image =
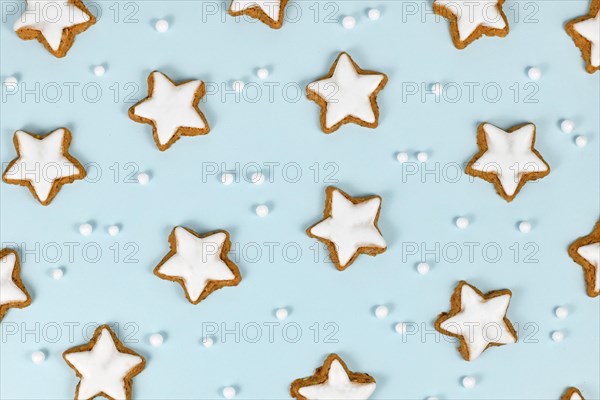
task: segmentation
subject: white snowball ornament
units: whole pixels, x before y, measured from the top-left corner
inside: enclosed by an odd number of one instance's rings
[[[569,313],[569,309],[567,307],[563,306],[558,306],[557,308],[556,306],[555,313],[556,317],[560,319],[564,319],[568,317]]]
[[[243,81],[239,80],[236,80],[232,82],[232,87],[237,93],[241,93],[243,90],[245,86],[245,84]]]
[[[527,74],[528,76],[531,80],[536,81],[540,79],[542,74],[541,69],[538,67],[530,67],[529,69],[528,67]]]
[[[573,132],[574,131],[575,125],[573,121],[568,119],[565,119],[561,121],[560,126],[561,130],[565,133],[569,134]]]
[[[396,154],[396,158],[399,163],[404,163],[408,161],[409,160],[409,156],[408,153],[404,152],[399,152]]]
[[[152,346],[154,347],[158,347],[162,345],[164,341],[164,338],[162,334],[158,333],[154,333],[149,337],[149,341]]]
[[[278,320],[282,321],[286,319],[288,319],[287,318],[289,314],[288,310],[285,308],[280,308],[276,310],[275,315]]]
[[[471,376],[465,376],[464,378],[463,376],[462,383],[463,387],[467,389],[471,389],[475,386],[477,382],[475,377]]]
[[[227,399],[231,399],[235,398],[236,394],[236,389],[233,387],[230,386],[223,388],[223,392],[222,390],[223,397]]]
[[[560,331],[553,331],[551,335],[551,339],[555,342],[559,342],[563,341],[564,337],[564,333]]]
[[[430,270],[430,265],[426,262],[422,262],[417,264],[417,269],[418,273],[422,275],[426,275]]]
[[[381,15],[381,11],[375,8],[370,8],[372,9],[369,9],[367,14],[369,19],[372,21],[376,21],[380,19]]]
[[[18,79],[14,76],[9,76],[8,78],[7,76],[3,82],[3,83],[6,88],[12,90],[16,89],[16,88],[18,84]]]
[[[575,142],[576,146],[582,148],[587,146],[588,142],[588,140],[586,136],[582,135],[578,135],[575,139]]]
[[[258,205],[255,210],[257,216],[261,217],[266,217],[269,213],[269,209],[267,205],[261,204],[262,205]]]
[[[148,173],[142,172],[137,175],[137,180],[139,184],[144,185],[148,184],[150,180],[150,177]]]
[[[168,31],[169,27],[169,23],[167,20],[163,19],[160,19],[156,21],[155,26],[156,31],[160,33],[164,33]]]
[[[202,343],[205,348],[210,348],[212,347],[214,343],[214,339],[212,337],[208,336],[208,337],[203,338]]]
[[[52,278],[55,280],[59,280],[63,278],[64,274],[64,272],[62,268],[58,267],[52,270]]]
[[[376,307],[374,312],[377,319],[383,319],[387,317],[389,313],[389,310],[387,306],[383,305],[380,305]]]
[[[263,67],[264,68],[259,68],[257,71],[257,77],[262,80],[263,80],[267,79],[269,75],[269,71],[268,69]]]
[[[94,75],[98,77],[104,76],[106,71],[105,67],[101,65],[98,65],[93,68]]]
[[[427,161],[429,156],[427,152],[422,151],[422,152],[417,153],[416,157],[419,162],[425,162]]]
[[[342,20],[342,26],[346,29],[350,30],[356,27],[356,19],[352,16],[345,16]]]
[[[113,237],[117,236],[119,234],[120,230],[119,226],[117,225],[112,225],[107,228],[107,230],[108,234]]]
[[[532,226],[530,222],[526,221],[522,221],[518,223],[518,228],[521,233],[528,233],[532,230]]]
[[[463,216],[456,218],[455,223],[458,229],[465,229],[469,226],[470,222],[468,218]]]
[[[38,365],[42,364],[45,360],[46,358],[46,354],[42,351],[34,351],[31,355],[32,362],[37,365]]]
[[[79,230],[80,234],[84,236],[88,236],[92,234],[93,230],[93,228],[91,224],[87,223],[84,223],[79,226]]]
[[[227,186],[232,184],[234,181],[234,175],[230,173],[224,173],[222,174],[220,179],[221,183]]]
[[[265,174],[261,172],[256,172],[251,175],[250,180],[253,184],[260,185],[262,185],[265,181]]]

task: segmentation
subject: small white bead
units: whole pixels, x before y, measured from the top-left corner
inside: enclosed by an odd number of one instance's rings
[[[45,361],[46,357],[45,353],[42,351],[34,351],[31,355],[32,362],[37,365],[39,365],[43,363]]]
[[[565,119],[561,121],[560,126],[561,130],[565,133],[569,134],[572,133],[575,127],[575,125],[573,121],[568,119]]]
[[[564,333],[560,331],[554,331],[553,333],[552,331],[551,337],[554,342],[561,342],[564,338]]]
[[[236,391],[234,387],[228,386],[230,387],[225,387],[222,392],[224,398],[229,399],[233,399],[236,395]]]
[[[162,345],[164,341],[164,337],[159,333],[154,333],[149,337],[149,341],[152,346],[154,347],[158,347]]]
[[[443,91],[443,85],[440,83],[433,83],[430,88],[431,92],[437,96],[441,95]]]
[[[258,205],[255,210],[257,216],[262,217],[266,217],[269,213],[269,209],[267,205],[261,204],[262,205]]]
[[[266,68],[259,68],[256,73],[258,78],[262,80],[265,80],[269,75],[269,70]]]
[[[408,153],[404,152],[399,152],[396,154],[396,158],[399,163],[404,163],[408,161],[409,157]]]
[[[107,228],[108,235],[113,236],[113,237],[118,235],[120,231],[120,229],[118,225],[112,225]]]
[[[375,308],[375,314],[376,318],[381,319],[383,319],[387,317],[389,313],[389,310],[387,306],[383,305],[380,305]]]
[[[245,84],[243,81],[239,80],[236,80],[232,82],[232,87],[235,91],[239,93],[243,91]]]
[[[98,65],[94,67],[93,71],[95,76],[100,77],[104,75],[106,71],[104,66],[100,65]]]
[[[426,162],[428,159],[428,153],[426,152],[421,152],[417,153],[417,160],[420,162]]]
[[[204,338],[203,337],[202,343],[205,348],[210,348],[213,346],[214,342],[213,338],[209,336],[208,336]]]
[[[532,228],[532,224],[530,222],[526,221],[522,221],[518,223],[518,228],[521,233],[528,233],[530,232]]]
[[[150,180],[150,177],[148,173],[142,172],[137,175],[137,180],[139,184],[144,185],[148,184]]]
[[[430,269],[430,265],[426,262],[422,262],[417,264],[417,269],[418,273],[422,275],[426,275],[429,271]]]
[[[470,222],[468,218],[466,217],[461,217],[463,216],[456,218],[455,222],[456,226],[460,229],[465,229],[469,226]]]
[[[18,79],[14,76],[8,76],[10,77],[6,77],[3,83],[6,88],[13,90],[17,87],[18,83]]]
[[[402,322],[395,324],[395,331],[396,333],[401,335],[405,334],[406,330],[406,324]]]
[[[277,308],[275,315],[277,319],[281,321],[287,319],[288,315],[289,314],[287,309],[285,308],[279,308],[278,310]]]
[[[92,225],[88,223],[84,223],[79,226],[79,230],[80,234],[84,236],[88,236],[92,234],[93,230],[93,229]]]
[[[578,135],[575,139],[575,142],[576,146],[582,148],[587,146],[588,142],[588,140],[586,136],[582,135]]]
[[[167,32],[169,28],[169,23],[168,21],[163,19],[160,19],[156,21],[155,26],[156,31],[160,32],[161,33]]]
[[[52,278],[55,280],[59,280],[63,278],[64,274],[64,272],[62,268],[58,267],[52,270]]]
[[[468,389],[474,388],[477,382],[475,377],[471,376],[466,376],[462,378],[462,386]]]
[[[342,25],[344,28],[349,30],[354,28],[356,25],[356,20],[354,17],[350,16],[345,16],[342,20]]]
[[[223,173],[220,179],[222,184],[227,185],[231,185],[234,181],[234,175],[230,173]]]
[[[556,307],[555,312],[556,317],[560,319],[564,319],[568,317],[569,313],[569,309],[567,307],[563,306],[558,306],[560,307]]]
[[[250,179],[251,183],[258,185],[262,185],[265,181],[265,174],[261,172],[256,172],[252,174]]]
[[[542,74],[541,69],[537,67],[531,67],[527,69],[527,74],[530,79],[536,81],[540,79]]]
[[[368,10],[368,17],[371,21],[375,21],[380,19],[381,14],[380,10],[379,10],[375,8],[372,8]]]

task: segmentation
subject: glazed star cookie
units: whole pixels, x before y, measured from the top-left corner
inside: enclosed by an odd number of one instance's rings
[[[326,359],[322,367],[317,368],[313,376],[308,377],[295,380],[292,384],[290,390],[291,396],[298,400],[326,400],[330,399],[343,400],[368,400],[376,388],[376,380],[368,374],[351,372],[347,367],[343,360],[336,354],[330,354]]]
[[[452,40],[455,47],[459,49],[464,49],[470,44],[484,35],[503,37],[509,33],[509,27],[507,19],[502,9],[504,0],[482,0],[478,1],[466,0],[434,0],[433,5],[433,9],[434,13],[440,15],[450,21],[450,31]]]
[[[20,261],[18,253],[14,250],[5,248],[0,251],[0,321],[3,319],[9,308],[24,308],[31,304],[31,298],[20,276]]]
[[[565,392],[560,399],[561,400],[585,400],[581,392],[577,388],[573,387],[569,387]]]
[[[245,15],[259,20],[274,29],[280,29],[284,20],[284,10],[288,0],[232,0],[229,9],[229,14],[234,17]]]
[[[440,313],[435,323],[435,329],[442,334],[458,338],[460,342],[458,351],[466,361],[472,361],[479,357],[486,349],[492,346],[499,346],[517,342],[517,333],[507,317],[507,313],[512,293],[509,289],[492,291],[484,294],[475,287],[462,280],[455,289],[451,299],[451,308],[449,312]]]
[[[69,349],[63,353],[63,357],[67,364],[73,369],[80,380],[76,388],[75,399],[91,399],[101,395],[111,400],[132,398],[132,378],[139,374],[145,367],[146,362],[144,358],[132,350],[124,346],[108,325],[103,325],[98,327],[89,343]]]
[[[576,46],[581,50],[582,56],[585,62],[587,72],[591,73],[600,70],[600,0],[592,0],[590,6],[588,14],[570,21],[566,24],[565,29],[574,41]]]
[[[550,173],[550,167],[534,147],[536,131],[534,123],[528,123],[515,126],[506,131],[484,121],[478,128],[477,141],[479,151],[469,162],[466,167],[466,173],[493,183],[499,195],[509,202],[513,200],[527,181],[537,180],[542,178]]]
[[[154,274],[163,279],[177,282],[183,287],[187,299],[193,304],[197,304],[215,291],[227,286],[237,286],[241,280],[241,275],[239,269],[228,256],[231,245],[228,231],[220,230],[200,235],[189,229],[182,227],[175,227],[169,237],[170,251],[154,269]]]
[[[45,135],[38,135],[20,130],[16,131],[13,138],[14,145],[17,153],[17,158],[11,161],[2,175],[4,182],[28,187],[33,196],[44,206],[50,204],[63,185],[82,179],[86,176],[85,168],[68,152],[72,137],[71,132],[66,128],[59,128]]]
[[[379,111],[376,99],[378,93],[384,88],[388,79],[385,74],[361,69],[346,52],[342,52],[338,56],[327,75],[307,85],[306,91],[308,99],[316,102],[321,107],[320,118],[321,129],[328,134],[335,131],[345,124],[354,123],[364,127],[373,128],[378,127]]]
[[[586,288],[587,294],[591,297],[600,296],[600,221],[598,221],[590,234],[579,238],[570,245],[568,252],[571,258],[584,269]]]
[[[96,19],[80,0],[26,0],[26,9],[14,24],[14,30],[19,37],[24,40],[31,40],[36,39],[53,55],[60,58],[65,56],[73,44],[76,35],[86,30],[95,23]]]
[[[130,108],[128,112],[130,118],[136,122],[148,124],[152,126],[154,140],[159,150],[165,151],[182,136],[193,136],[209,134],[210,129],[207,121],[197,104],[205,94],[205,83],[200,80],[189,80],[177,84],[164,74],[155,70],[148,76],[148,96]]]
[[[332,261],[338,270],[343,271],[353,263],[360,253],[373,256],[382,253],[387,249],[387,245],[378,228],[378,221],[382,200],[380,196],[352,197],[341,190],[331,186],[326,189],[326,198],[323,219],[307,229],[308,236],[317,239],[326,244]]]

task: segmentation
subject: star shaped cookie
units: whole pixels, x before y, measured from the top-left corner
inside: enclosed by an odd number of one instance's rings
[[[317,368],[314,375],[306,378],[297,379],[292,383],[290,391],[292,397],[298,400],[328,400],[332,399],[341,400],[368,400],[376,388],[376,380],[368,374],[351,372],[347,367],[343,360],[336,354],[330,354],[326,359],[322,367]]]
[[[111,400],[132,398],[132,378],[140,373],[145,367],[146,362],[144,358],[132,350],[125,347],[108,325],[102,325],[96,329],[90,343],[69,349],[63,353],[63,357],[67,364],[73,369],[80,380],[77,386],[75,396],[75,400],[91,399],[101,395]]]
[[[31,304],[31,298],[20,276],[20,261],[18,253],[14,250],[5,248],[0,251],[0,321],[3,319],[9,308],[24,308]]]
[[[534,148],[536,129],[534,124],[530,123],[514,126],[507,131],[485,122],[478,126],[477,143],[480,151],[467,163],[466,173],[493,183],[499,195],[509,202],[513,200],[527,181],[537,180],[542,178],[550,173],[550,168],[538,151]]]
[[[386,74],[361,69],[346,52],[342,52],[338,56],[327,75],[307,85],[306,91],[308,99],[315,101],[321,107],[320,118],[321,129],[328,134],[335,131],[345,124],[350,123],[355,123],[363,127],[374,128],[378,126],[379,110],[376,99],[377,95],[385,86],[388,80]]]
[[[44,206],[49,205],[63,185],[82,179],[86,176],[85,168],[68,152],[72,137],[71,132],[65,128],[59,128],[45,135],[38,135],[19,130],[15,132],[13,140],[17,154],[17,158],[11,161],[4,172],[2,178],[7,184],[15,184],[28,187],[33,196]]]
[[[504,37],[509,33],[509,27],[507,19],[502,9],[504,0],[481,0],[477,1],[467,0],[434,0],[433,5],[433,12],[449,20],[451,36],[454,46],[459,49],[464,49],[470,44],[484,35]]]
[[[569,387],[561,397],[560,400],[585,400],[581,392],[577,388],[573,387]]]
[[[330,258],[338,270],[342,271],[351,265],[360,254],[367,254],[373,256],[384,252],[387,247],[386,243],[377,225],[381,207],[382,200],[380,196],[352,197],[341,190],[331,186],[326,189],[326,198],[323,219],[306,230],[308,236],[325,243],[330,253]]]
[[[566,24],[565,29],[574,41],[576,46],[581,50],[583,58],[586,64],[586,72],[593,73],[600,70],[600,0],[592,0],[590,6],[588,14],[570,21]]]
[[[177,282],[183,287],[187,299],[193,304],[197,304],[215,291],[227,286],[237,286],[241,280],[241,275],[239,269],[228,256],[231,245],[228,231],[220,230],[200,235],[189,229],[182,227],[175,227],[169,237],[170,251],[154,269],[154,274],[163,279]]]
[[[517,333],[507,316],[510,300],[513,293],[508,289],[492,291],[484,294],[476,288],[462,280],[455,289],[451,299],[451,308],[449,312],[441,313],[435,323],[436,330],[445,335],[458,338],[460,342],[458,350],[466,361],[472,361],[479,357],[486,349],[492,346],[499,346],[517,342]]]
[[[21,39],[26,40],[36,39],[53,55],[60,58],[65,56],[73,44],[76,35],[86,30],[95,23],[96,19],[80,0],[26,0],[26,9],[14,24],[14,30]]]
[[[228,11],[231,16],[235,17],[243,15],[247,15],[252,18],[258,19],[272,28],[277,29],[281,28],[284,20],[284,10],[288,0],[232,0]]]
[[[164,74],[155,70],[148,76],[148,96],[130,108],[128,113],[130,118],[136,122],[148,124],[152,126],[154,140],[159,150],[165,151],[182,136],[194,136],[207,134],[210,130],[207,120],[198,107],[198,103],[205,94],[205,84],[200,80],[189,80],[177,84]]]
[[[595,297],[600,295],[600,221],[598,221],[590,234],[579,238],[570,245],[568,252],[571,258],[584,269],[586,288],[587,294],[591,297]]]

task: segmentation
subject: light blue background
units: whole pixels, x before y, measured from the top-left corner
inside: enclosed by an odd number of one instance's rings
[[[2,323],[0,394],[3,399],[59,399],[72,397],[78,380],[62,359],[61,352],[81,342],[84,323],[119,323],[123,340],[148,359],[147,369],[133,381],[135,399],[220,399],[223,386],[236,385],[239,399],[285,399],[292,380],[310,375],[329,352],[338,352],[354,371],[367,372],[377,378],[376,399],[420,399],[433,394],[445,399],[557,399],[568,386],[578,386],[588,399],[599,399],[600,302],[585,295],[582,270],[566,254],[572,240],[589,233],[599,215],[599,74],[586,74],[580,54],[562,27],[567,20],[587,13],[587,1],[506,2],[511,32],[506,38],[482,38],[461,52],[451,45],[447,22],[428,14],[411,15],[409,7],[425,10],[430,4],[385,1],[295,2],[287,13],[302,11],[300,19],[276,31],[258,23],[230,18],[222,10],[209,16],[202,1],[102,2],[99,22],[79,36],[65,59],[54,59],[38,42],[22,42],[12,31],[14,3],[2,1],[1,76],[16,75],[29,90],[39,83],[40,100],[31,95],[1,99],[1,160],[4,165],[15,157],[11,134],[19,128],[42,133],[63,125],[73,130],[72,154],[84,163],[95,163],[88,180],[65,186],[49,207],[40,206],[26,189],[1,183],[1,243],[18,243],[23,257],[23,278],[34,300],[25,310],[10,310]],[[136,84],[135,100],[145,96],[147,74],[157,68],[178,80],[197,78],[224,86],[234,79],[257,81],[263,91],[260,100],[239,99],[212,93],[201,106],[212,128],[209,136],[181,139],[165,153],[156,150],[149,126],[129,121],[124,96]],[[384,198],[380,226],[390,248],[375,258],[363,256],[343,274],[315,256],[316,242],[305,235],[305,228],[320,218],[323,209],[326,163],[337,165],[336,185],[354,195],[379,194]],[[197,306],[187,303],[179,286],[152,276],[152,269],[168,250],[167,235],[178,223],[199,231],[226,228],[240,248],[236,257],[244,278],[239,287],[222,289]],[[503,201],[488,182],[463,176],[454,182],[455,165],[465,163],[476,151],[476,125],[485,120],[506,128],[529,120],[537,125],[537,148],[551,166],[553,172],[538,183],[528,183],[512,204]],[[284,100],[281,87],[291,83],[290,97],[312,79],[325,75],[338,52],[347,50],[361,67],[386,72],[390,82],[379,96],[380,124],[376,131],[348,125],[330,136],[319,130],[317,106],[302,95],[294,101]],[[472,364],[462,360],[454,344],[430,333],[437,314],[448,309],[452,289],[463,278],[485,291],[510,287],[514,294],[508,316],[519,327],[520,343],[490,350]],[[231,186],[220,185],[215,174],[204,180],[202,170],[221,163],[247,165],[281,162],[270,182],[258,187],[244,180]],[[204,325],[214,323],[233,329],[237,321],[253,337],[252,322],[264,326],[258,344],[228,336],[209,350],[200,345]],[[464,252],[458,261],[427,255],[433,269],[424,277],[414,270],[422,255],[405,253],[407,243],[429,248],[459,245]],[[457,103],[420,94],[403,98],[407,84],[425,87],[436,80],[464,89]],[[394,158],[396,151],[429,151],[428,169],[446,173],[446,179],[425,175],[418,164],[399,165]],[[392,330],[396,321],[413,321],[429,331],[424,340],[415,334],[404,340]],[[126,162],[152,175],[148,186],[125,182]],[[290,307],[290,318],[276,328],[272,344],[264,323],[277,322],[272,311],[281,306]],[[335,17],[354,15],[359,22],[351,32],[324,19],[332,11]],[[270,102],[267,87],[254,76],[256,67],[270,68],[268,81],[280,84]],[[297,322],[303,335],[296,344],[282,338],[282,325]],[[103,89],[99,102],[86,101],[81,88],[96,83]],[[498,102],[485,101],[481,87],[497,84],[503,90]],[[487,262],[480,249],[487,243],[503,250],[498,262]],[[531,64],[542,68],[543,78],[530,87],[525,71]],[[281,251],[285,244],[302,249],[300,260],[286,261]],[[375,304],[390,305],[390,317],[379,321],[372,315]],[[152,332],[165,332],[165,345],[152,349],[147,338]],[[337,343],[326,343],[324,323],[338,325]],[[577,124],[573,135],[562,134],[557,123],[567,117]],[[76,227],[90,220],[97,226],[92,236],[83,239]],[[281,165],[297,162],[303,174],[295,183],[292,168],[284,178]],[[48,352],[47,362],[34,366],[29,355],[40,348]],[[471,217],[471,227],[460,232],[452,221],[461,214]],[[460,378],[471,373],[479,379],[473,390],[462,389]],[[268,217],[260,220],[252,210],[263,201],[272,207]],[[572,315],[559,321],[552,312],[557,305],[568,305]],[[162,35],[154,30],[154,20],[166,17],[171,29]],[[533,222],[533,232],[523,235],[515,226],[523,218]],[[383,11],[380,21],[369,21],[365,13],[372,5]],[[99,260],[86,261],[82,249],[86,243],[92,259],[95,247],[103,250]],[[106,233],[106,225],[121,223],[122,233],[114,239]],[[588,136],[589,146],[578,149],[573,142],[575,133]],[[54,282],[49,273],[56,266],[65,267],[65,278]],[[566,333],[563,343],[554,343],[549,336],[554,329]],[[91,66],[104,63],[107,75],[95,78]],[[137,244],[136,262],[125,263],[125,255]],[[478,83],[472,102],[467,97],[467,82]],[[470,261],[465,242],[480,244]],[[56,84],[64,89],[57,103],[51,102]],[[525,262],[525,255],[537,246],[536,262]],[[310,327],[319,322],[320,336],[316,344]],[[279,243],[271,260],[265,242]],[[65,323],[78,323],[71,341]],[[536,103],[526,102],[525,95],[537,89]],[[69,100],[68,82],[80,83]],[[71,241],[77,245],[73,259],[67,253]],[[59,340],[52,344],[57,323],[61,326]],[[521,249],[515,263],[511,246]],[[309,167],[318,162],[319,178]],[[516,102],[510,86],[520,88]],[[254,261],[256,245],[263,255]],[[126,13],[139,21],[126,23]],[[120,173],[115,183],[113,164]]]

